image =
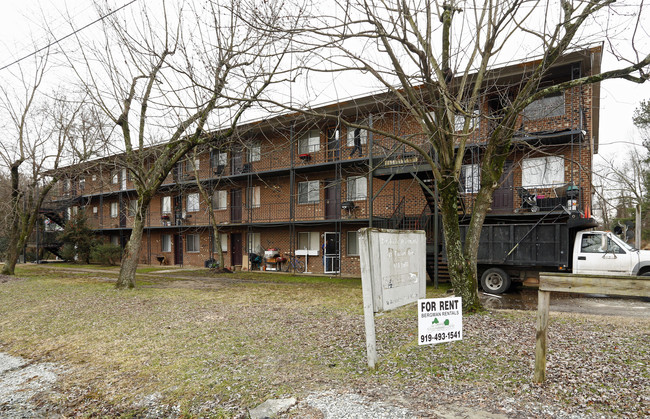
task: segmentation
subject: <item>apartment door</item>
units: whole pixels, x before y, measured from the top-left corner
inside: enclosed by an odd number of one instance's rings
[[[341,189],[340,180],[329,179],[325,181],[325,219],[339,219],[341,212]]]
[[[495,213],[508,213],[513,211],[514,189],[512,166],[512,161],[506,161],[504,165],[504,170],[499,182],[499,187],[495,190],[493,195],[492,212]]]
[[[243,154],[241,150],[234,150],[231,154],[231,174],[239,174],[243,172]]]
[[[126,227],[127,215],[127,199],[122,195],[120,195],[119,204],[119,226],[120,228],[124,228]]]
[[[324,273],[339,273],[340,269],[340,251],[339,232],[326,232],[324,235]]]
[[[176,195],[173,199],[174,222],[173,224],[176,225],[181,225],[182,223],[183,214],[182,207],[182,195]]]
[[[242,189],[233,189],[230,191],[231,199],[231,223],[242,223]]]
[[[232,266],[242,265],[242,247],[243,249],[242,234],[240,233],[231,233],[231,262]]]
[[[174,259],[174,264],[177,265],[183,265],[183,244],[182,235],[178,234],[174,234],[173,237],[173,243],[174,251],[173,249]]]
[[[340,128],[338,127],[328,128],[327,135],[327,157],[328,161],[334,161],[339,159],[340,147]]]

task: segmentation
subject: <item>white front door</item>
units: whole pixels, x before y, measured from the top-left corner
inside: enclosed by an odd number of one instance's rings
[[[323,254],[324,262],[324,273],[339,273],[340,269],[340,236],[338,232],[326,232],[324,235],[324,250]]]

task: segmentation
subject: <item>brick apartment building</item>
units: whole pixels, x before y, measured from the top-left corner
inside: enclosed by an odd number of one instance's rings
[[[301,115],[283,115],[245,126],[239,140],[225,148],[205,149],[179,163],[163,184],[153,201],[147,217],[140,257],[142,263],[202,266],[215,255],[206,203],[196,187],[197,179],[209,190],[219,228],[226,265],[246,269],[277,268],[275,264],[254,264],[249,256],[269,247],[297,254],[307,265],[307,272],[354,275],[360,275],[356,230],[368,226],[427,230],[430,240],[440,249],[434,230],[435,202],[427,197],[426,190],[434,190],[430,172],[420,156],[397,142],[363,130],[351,130],[331,120],[314,120]],[[573,210],[588,214],[590,210],[592,158],[598,147],[599,88],[598,84],[572,88],[558,95],[541,99],[526,108],[490,212],[487,219],[528,220],[551,213]],[[90,224],[104,240],[123,246],[130,235],[131,207],[136,195],[129,174],[113,156],[79,167],[77,175],[62,180],[46,214],[54,220],[83,210]],[[418,124],[385,96],[371,96],[327,106],[321,109],[337,112],[341,119],[364,122],[399,135],[410,136],[419,132]],[[494,96],[487,95],[480,105],[462,171],[459,217],[464,220],[471,211],[473,197],[479,186],[482,143],[490,129],[489,119],[481,117],[500,105]],[[575,52],[565,57],[553,69],[550,75],[554,80],[568,80],[600,72],[601,51],[597,48]],[[520,80],[525,63],[499,69],[498,85],[513,86]],[[525,196],[534,196],[536,203],[526,202]]]

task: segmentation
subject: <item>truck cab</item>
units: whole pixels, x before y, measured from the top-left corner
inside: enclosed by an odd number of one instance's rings
[[[620,275],[650,275],[650,251],[639,250],[621,240],[610,232],[596,231],[581,231],[576,234],[573,253],[572,270],[573,274]]]

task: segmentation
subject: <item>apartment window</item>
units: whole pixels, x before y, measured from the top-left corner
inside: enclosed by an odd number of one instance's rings
[[[299,182],[298,187],[298,203],[300,204],[319,203],[319,180]]]
[[[186,250],[188,253],[191,252],[199,252],[200,250],[200,236],[197,234],[187,234],[186,237]]]
[[[524,109],[522,113],[525,119],[532,120],[537,120],[545,118],[561,116],[565,115],[565,102],[564,93],[561,92],[555,95],[544,97],[533,102]]]
[[[119,172],[115,171],[114,171],[112,175],[112,184],[119,184]]]
[[[564,159],[559,156],[546,156],[546,157],[523,159],[522,163],[522,186],[526,188],[533,187],[551,187],[556,185],[560,185],[564,183]]]
[[[84,191],[85,187],[85,177],[79,180],[79,189],[80,191]]]
[[[95,214],[95,217],[98,213],[98,208],[97,206],[93,206],[92,212],[94,216]]]
[[[113,235],[110,240],[112,245],[116,246],[120,246],[120,239],[118,235]]]
[[[225,210],[227,207],[227,191],[225,190],[219,190],[214,192],[213,197],[213,206],[214,210]]]
[[[199,210],[199,194],[197,193],[191,193],[187,195],[186,202],[186,211],[189,212],[198,212]]]
[[[347,180],[347,200],[351,201],[360,200],[365,200],[367,197],[367,179],[364,177],[352,177]]]
[[[298,140],[298,154],[307,154],[317,152],[320,150],[320,130],[310,130]]]
[[[252,143],[248,148],[248,161],[251,162],[260,161],[261,159],[261,144],[259,143]]]
[[[94,174],[92,176],[92,180],[94,183],[97,179],[97,176],[98,175]]]
[[[214,150],[211,154],[211,167],[214,168],[221,167],[219,166],[224,167],[227,165],[228,157],[227,153],[223,152],[214,152]]]
[[[347,147],[354,147],[355,145],[354,139],[357,135],[359,139],[359,144],[363,145],[367,144],[368,134],[367,129],[355,128],[348,128],[347,135]]]
[[[456,114],[454,118],[455,131],[461,131],[464,129],[465,119],[465,114]],[[478,109],[473,109],[468,129],[471,130],[477,126],[479,121],[479,114],[480,114]]]
[[[161,199],[161,213],[164,214],[171,214],[171,196],[163,196]]]
[[[122,169],[121,178],[121,190],[126,190],[127,186],[127,172],[128,172],[126,168],[124,168]]]
[[[110,214],[111,218],[117,218],[118,216],[119,211],[118,202],[112,202],[110,205]]]
[[[161,252],[171,252],[171,235],[167,234],[163,234],[161,237]]]
[[[137,199],[133,199],[129,201],[128,212],[128,216],[130,217],[134,217],[136,213],[137,207]]]
[[[347,255],[350,256],[359,256],[358,235],[357,231],[350,231],[348,232],[347,233]]]
[[[247,240],[247,252],[249,253],[253,253],[257,254],[259,250],[261,247],[261,234],[259,233],[248,233]]]
[[[469,193],[478,193],[480,186],[480,166],[477,164],[470,164],[461,166],[461,174],[460,185],[462,189],[462,192]]]
[[[190,174],[194,173],[195,170],[198,171],[200,167],[200,160],[197,158],[193,160],[191,159],[186,160],[186,173]]]
[[[260,197],[260,186],[256,186],[249,188],[249,190],[250,204],[252,208],[259,208],[261,204]]]
[[[311,251],[318,251],[320,242],[320,234],[317,232],[298,232],[297,248],[295,249],[298,251],[302,251],[306,250]]]

